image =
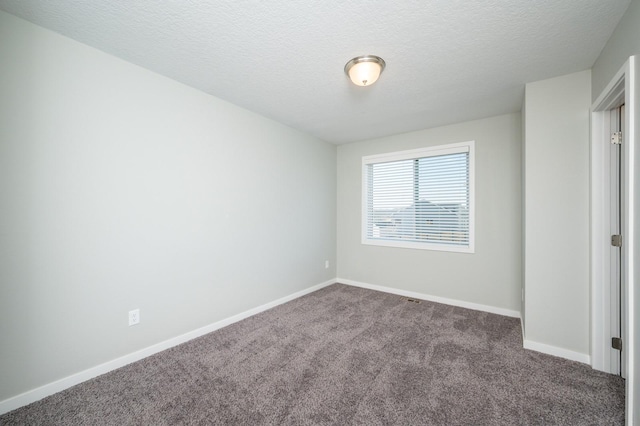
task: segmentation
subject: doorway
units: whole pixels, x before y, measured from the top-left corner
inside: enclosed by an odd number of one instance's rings
[[[627,65],[621,69],[592,107],[591,166],[591,301],[592,305],[591,314],[592,329],[591,338],[591,361],[593,369],[627,377],[627,354],[630,343],[628,337],[628,254],[627,246],[628,240],[628,179],[627,154],[630,140],[626,137],[629,97]]]
[[[640,396],[640,379],[636,370],[640,367],[640,352],[636,347],[640,339],[640,317],[636,312],[640,304],[640,292],[635,288],[639,269],[637,260],[640,249],[640,236],[638,232],[640,209],[637,186],[639,181],[640,153],[638,143],[640,132],[640,89],[638,85],[637,70],[638,57],[631,56],[591,106],[591,166],[590,181],[591,203],[590,249],[591,313],[591,364],[594,369],[620,375],[626,379],[626,416],[628,420],[636,418],[635,404]],[[612,138],[619,128],[622,133],[618,151],[610,149]],[[617,333],[621,339],[622,351],[613,350],[611,340]],[[622,235],[618,242],[611,239],[611,235]],[[619,187],[611,184],[619,175]],[[619,244],[619,248],[612,248],[612,242]],[[617,220],[619,228],[611,230]]]

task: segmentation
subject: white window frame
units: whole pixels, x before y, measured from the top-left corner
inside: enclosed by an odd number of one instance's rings
[[[370,245],[451,252],[470,253],[475,253],[475,140],[457,143],[434,146],[417,149],[380,154],[365,156],[362,159],[362,244]],[[403,241],[369,238],[367,229],[368,217],[368,194],[369,182],[368,165],[378,163],[408,160],[464,152],[468,152],[469,164],[469,234],[468,245],[461,245],[441,244],[430,242]]]

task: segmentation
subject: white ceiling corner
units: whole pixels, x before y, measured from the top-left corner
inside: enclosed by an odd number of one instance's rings
[[[591,68],[631,0],[486,0],[482,2],[467,0],[414,0],[378,2],[330,0],[307,2],[244,0],[203,2],[139,0],[58,0],[50,3],[39,0],[0,0],[0,9],[91,46],[333,143],[345,143],[518,111],[526,83]],[[365,54],[379,55],[388,65],[377,84],[364,88],[353,86],[343,72],[344,64],[353,57]]]

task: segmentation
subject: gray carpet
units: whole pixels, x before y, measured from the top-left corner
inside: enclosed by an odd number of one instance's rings
[[[336,284],[245,320],[81,384],[0,417],[1,425],[172,425],[176,424],[309,425],[592,425],[624,424],[624,381],[618,377],[593,371],[589,366],[522,349],[520,320],[428,302],[412,303],[394,295]]]

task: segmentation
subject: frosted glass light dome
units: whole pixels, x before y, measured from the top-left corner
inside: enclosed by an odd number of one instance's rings
[[[369,86],[377,81],[379,77],[386,65],[384,60],[378,56],[370,55],[355,57],[346,63],[345,68],[345,72],[349,77],[353,83],[359,86]]]

